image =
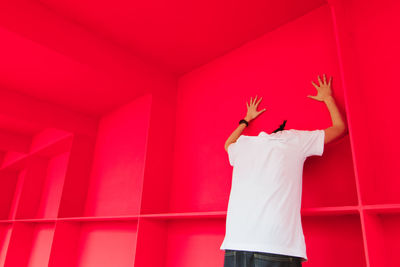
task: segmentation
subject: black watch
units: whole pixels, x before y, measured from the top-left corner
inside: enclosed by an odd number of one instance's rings
[[[244,123],[246,124],[246,128],[247,127],[249,123],[247,123],[249,122],[244,119],[241,119],[239,122],[239,124]]]

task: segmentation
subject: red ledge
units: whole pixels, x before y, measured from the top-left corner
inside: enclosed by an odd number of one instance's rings
[[[395,213],[399,213],[400,211],[400,204],[375,204],[371,205],[364,205],[363,204],[362,209],[371,214],[382,214]]]
[[[1,168],[0,166],[0,170],[14,169],[18,169],[23,168],[23,167],[27,161],[33,157],[38,156],[40,156],[45,157],[50,155],[55,154],[54,150],[59,151],[66,151],[66,149],[72,141],[73,137],[73,134],[68,134],[66,135],[61,137],[56,140],[55,140],[50,144],[47,146],[42,147],[35,150],[29,153],[25,154],[23,154],[17,158],[9,162],[3,162]]]

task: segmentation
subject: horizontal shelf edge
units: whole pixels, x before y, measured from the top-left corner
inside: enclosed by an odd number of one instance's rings
[[[167,220],[170,219],[175,219],[198,218],[225,218],[227,213],[226,211],[215,211],[211,212],[194,212],[172,213],[145,214],[140,214],[140,218],[161,219]],[[301,214],[304,216],[323,215],[336,215],[355,214],[359,214],[359,210],[360,210],[359,206],[340,206],[338,207],[328,207],[306,208],[301,210]]]
[[[88,217],[69,217],[57,218],[57,221],[134,221],[138,220],[139,216],[137,215],[126,215],[122,216],[104,216],[92,217],[94,216]]]
[[[45,222],[68,221],[135,221],[141,219],[171,220],[180,219],[185,219],[218,218],[224,219],[228,213],[225,211],[208,211],[206,212],[175,212],[157,213],[133,215],[109,216],[69,217],[51,218],[14,219],[6,219],[0,220],[0,223],[25,222]],[[349,206],[318,207],[301,209],[301,216],[314,216],[358,214],[362,210],[372,213],[393,213],[400,212],[400,204],[381,204],[377,205]]]
[[[212,211],[208,212],[190,212],[172,213],[168,213],[148,214],[141,214],[140,216],[141,218],[162,219],[177,219],[198,218],[225,218],[226,216],[226,211]]]
[[[40,222],[38,223],[56,222],[57,220],[57,218],[33,218],[29,219],[14,219],[4,220],[0,220],[0,223],[5,223],[22,222]]]
[[[37,149],[21,156],[15,159],[10,162],[8,162],[0,167],[0,171],[2,170],[15,169],[19,169],[21,165],[22,165],[31,158],[36,156],[40,156],[42,153],[52,147],[54,147],[58,145],[68,141],[73,138],[73,134],[69,134],[67,135],[62,137],[56,140],[47,146],[42,147],[39,149]]]
[[[364,205],[363,204],[362,209],[369,213],[377,214],[390,213],[395,213],[400,212],[400,204],[374,204],[370,205]]]
[[[310,216],[317,215],[315,216],[322,215],[336,215],[355,214],[359,214],[360,207],[358,206],[335,206],[333,207],[323,207],[307,208],[301,209],[301,214],[304,216]]]

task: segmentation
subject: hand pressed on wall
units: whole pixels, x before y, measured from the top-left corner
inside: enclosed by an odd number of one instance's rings
[[[257,111],[257,108],[262,99],[262,96],[256,103],[257,95],[254,99],[254,101],[251,97],[250,101],[250,105],[246,100],[247,112],[245,119],[246,121],[250,121],[254,119],[259,115],[267,109],[265,108],[261,110]]]
[[[330,113],[332,122],[332,126],[325,129],[324,144],[328,143],[343,135],[347,131],[347,127],[342,116],[340,111],[332,94],[331,86],[332,76],[327,84],[325,73],[323,76],[323,82],[318,75],[319,87],[312,81],[312,83],[319,93],[315,96],[308,95],[308,97],[325,103]]]
[[[332,95],[331,85],[332,77],[330,77],[328,84],[326,78],[326,77],[325,73],[323,76],[323,80],[322,82],[320,76],[318,76],[319,86],[317,85],[312,81],[311,82],[318,92],[316,96],[308,95],[308,97],[314,99],[314,100],[323,101],[325,100]]]

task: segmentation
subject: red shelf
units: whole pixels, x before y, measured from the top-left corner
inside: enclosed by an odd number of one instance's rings
[[[24,154],[11,151],[5,155],[2,165],[0,170],[7,170],[20,169],[24,167],[32,158],[37,157],[51,158],[53,156],[69,150],[73,136],[71,133],[65,133],[60,136],[52,136],[53,138],[48,140],[43,144],[38,143],[32,146],[31,150],[28,154]]]
[[[4,265],[5,267],[20,266],[34,266],[36,267],[47,266],[51,250],[55,226],[55,223],[38,223],[16,222],[14,224]]]
[[[307,217],[302,219],[303,230],[306,242],[308,261],[302,265],[307,266],[321,266],[332,267],[337,266],[337,261],[331,259],[338,259],[339,254],[341,259],[346,259],[346,261],[341,262],[341,266],[353,266],[366,267],[366,259],[364,251],[362,229],[359,215],[346,214],[341,216]]]
[[[123,222],[119,221],[115,222],[64,222],[58,222],[54,236],[52,253],[49,266],[60,267],[75,266],[94,267],[119,266],[123,267],[128,266],[132,266],[135,258],[137,230],[137,222]]]
[[[152,220],[144,219],[139,222],[138,248],[135,266],[157,267],[156,266],[176,267],[191,266],[195,267],[206,266],[215,267],[223,265],[223,255],[219,249],[219,247],[222,242],[224,235],[225,220],[220,218],[206,218],[185,218],[185,220]],[[151,261],[148,260],[147,254],[154,250],[159,251],[158,256]]]
[[[368,258],[370,266],[382,267],[391,265],[396,259],[398,255],[398,245],[400,241],[400,232],[399,227],[400,219],[400,215],[398,211],[390,210],[394,213],[390,213],[386,210],[376,211],[366,210],[364,215],[366,238],[365,242],[367,247]]]
[[[393,213],[400,213],[400,204],[378,204],[374,205],[364,205],[362,208],[366,211],[371,214],[376,213],[376,214]]]
[[[302,181],[301,213],[308,258],[303,267],[383,267],[395,265],[400,242],[400,202],[398,170],[398,94],[397,83],[399,54],[398,19],[400,1],[333,0],[323,5],[316,0],[316,8],[295,18],[209,62],[177,77],[145,70],[147,77],[143,78],[135,66],[114,77],[132,76],[138,79],[138,86],[129,87],[129,99],[116,103],[114,99],[102,99],[104,87],[81,94],[92,101],[85,108],[96,112],[95,116],[65,109],[44,101],[22,107],[31,98],[10,103],[1,102],[0,127],[6,127],[0,136],[0,267],[178,267],[223,266],[223,252],[219,249],[224,237],[227,208],[232,182],[232,170],[223,144],[245,112],[244,103],[253,95],[263,96],[261,107],[268,109],[244,130],[244,135],[258,135],[260,131],[270,132],[288,118],[287,129],[324,129],[331,126],[331,117],[324,104],[305,97],[316,92],[309,81],[324,73],[333,76],[333,92],[336,102],[346,119],[348,133],[340,139],[325,146],[322,157],[314,156],[305,160]],[[27,81],[18,73],[18,83],[5,86],[42,88],[35,71]],[[125,78],[112,86],[116,97],[124,92]],[[31,57],[33,53],[19,55],[24,49],[18,49],[18,58]],[[59,79],[75,80],[60,71]],[[44,80],[51,79],[46,67],[43,71]],[[125,62],[116,62],[131,66],[130,58]],[[14,53],[5,67],[17,57]],[[284,12],[295,12],[288,5]],[[85,63],[87,59],[70,57]],[[97,80],[100,75],[96,74],[91,78]],[[0,35],[6,32],[0,26]],[[118,47],[115,53],[123,53]],[[51,90],[58,89],[53,83]]]
[[[0,266],[4,266],[5,261],[7,254],[10,240],[12,231],[12,223],[6,222],[0,222]]]
[[[175,213],[169,213],[149,214],[141,214],[140,217],[143,218],[168,220],[170,219],[174,219],[195,218],[225,218],[226,216],[226,211],[213,211],[211,212],[195,212]]]
[[[67,221],[75,222],[73,221],[81,222],[100,221],[98,222],[105,221],[138,221],[139,217],[140,216],[136,216],[132,215],[134,216],[109,216],[89,217],[78,217],[60,218],[56,219],[59,221]]]
[[[305,208],[301,210],[302,217],[303,216],[313,216],[334,215],[355,214],[359,214],[360,208],[359,206],[339,206],[337,207],[330,207],[310,208]]]
[[[303,183],[302,206],[306,208],[337,206],[345,206],[358,205],[356,185],[356,181],[354,173],[349,136],[347,135],[340,140],[334,143],[325,145],[323,157],[311,157],[305,161],[303,173]]]
[[[0,204],[1,202],[0,209],[0,219],[3,220],[14,218],[13,214],[15,211],[19,196],[19,192],[22,185],[22,179],[18,179],[21,174],[17,171],[8,171],[0,170]]]

